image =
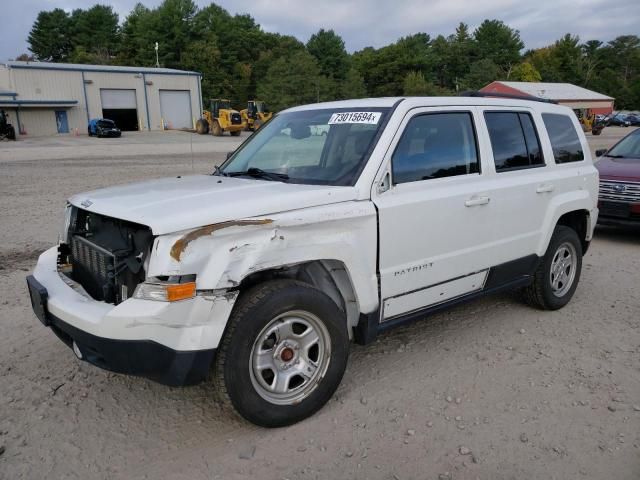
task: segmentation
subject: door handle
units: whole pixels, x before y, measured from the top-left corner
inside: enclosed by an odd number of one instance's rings
[[[540,184],[536,189],[536,193],[545,193],[554,191],[555,187],[554,185],[550,184]]]
[[[465,206],[468,207],[483,205],[489,204],[490,200],[491,199],[487,196],[480,196],[478,197],[472,197],[469,199],[465,201]]]

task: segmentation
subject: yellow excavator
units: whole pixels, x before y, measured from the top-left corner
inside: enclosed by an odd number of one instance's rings
[[[242,120],[245,130],[250,131],[254,131],[261,127],[264,123],[272,118],[274,112],[270,112],[265,102],[258,100],[249,100],[247,104],[247,108],[240,111],[242,118]]]
[[[590,109],[573,109],[578,118],[580,124],[582,128],[585,133],[590,131],[594,135],[600,135],[604,127],[604,123],[596,121],[596,117]]]
[[[210,132],[215,136],[222,136],[224,132],[228,132],[233,136],[239,136],[244,127],[240,112],[232,108],[229,100],[223,99],[210,99],[210,110],[203,110],[203,116],[196,123],[196,130],[198,134],[206,134]]]

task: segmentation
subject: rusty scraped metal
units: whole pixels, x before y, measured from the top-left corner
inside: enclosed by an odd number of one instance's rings
[[[210,235],[216,231],[235,226],[265,225],[274,222],[270,219],[260,219],[256,220],[239,220],[223,222],[198,228],[186,234],[175,242],[170,251],[170,256],[179,262],[182,254],[188,245],[191,242],[203,236]]]

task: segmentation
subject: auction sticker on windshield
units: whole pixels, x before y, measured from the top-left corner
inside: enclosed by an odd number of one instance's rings
[[[339,113],[334,113],[331,117],[328,123],[329,125],[340,124],[377,124],[379,121],[381,116],[381,112],[343,112]]]

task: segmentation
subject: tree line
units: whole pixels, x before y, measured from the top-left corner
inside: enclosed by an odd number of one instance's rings
[[[462,22],[450,36],[415,33],[381,48],[368,47],[350,54],[346,51],[343,39],[332,30],[320,29],[305,44],[292,36],[266,32],[247,14],[233,15],[214,3],[199,9],[192,0],[165,0],[156,8],[150,9],[139,2],[122,22],[111,6],[97,5],[87,9],[40,11],[27,38],[32,55],[24,54],[17,58],[56,62],[148,66],[156,65],[155,42],[159,45],[158,60],[161,67],[201,71],[203,96],[229,98],[238,108],[246,103],[247,99],[260,98],[276,110],[304,103],[371,96],[428,95],[454,95],[462,90],[478,89],[495,80],[565,82],[576,84],[614,97],[617,109],[640,109],[640,38],[635,35],[622,35],[606,43],[598,40],[581,41],[578,36],[567,34],[546,47],[526,50],[518,31],[498,20],[484,20],[473,32]]]

